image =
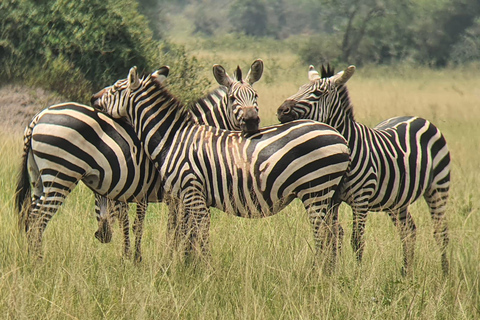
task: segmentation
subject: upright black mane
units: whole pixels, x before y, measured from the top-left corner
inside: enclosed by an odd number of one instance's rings
[[[330,77],[334,75],[334,68],[330,66],[330,65],[328,62],[326,69],[325,67],[322,63],[321,70],[321,78],[325,78]]]

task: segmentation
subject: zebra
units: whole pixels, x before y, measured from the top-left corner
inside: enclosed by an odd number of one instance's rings
[[[229,130],[240,130],[245,134],[257,132],[260,121],[258,115],[257,92],[252,87],[255,82],[259,81],[263,73],[263,62],[260,58],[252,63],[245,79],[242,78],[242,71],[238,65],[235,71],[234,77],[230,77],[223,67],[217,64],[213,65],[213,74],[220,87],[194,102],[189,108],[193,121],[199,124],[203,124]],[[127,247],[129,243],[128,234],[128,208],[124,203],[113,201],[96,194],[95,209],[99,227],[94,236],[102,242],[107,242],[111,240],[111,224],[117,216],[121,217],[120,223],[124,231],[124,241]],[[144,218],[148,206],[147,202],[137,203],[137,217]],[[155,194],[149,197],[151,202],[161,202],[159,198],[155,201]],[[140,243],[137,243],[136,253],[140,252]],[[143,229],[139,229],[139,240]],[[136,261],[142,259],[137,254]]]
[[[50,106],[36,115],[27,127],[24,134],[24,147],[20,174],[16,190],[16,206],[19,213],[19,223],[25,230],[32,250],[40,256],[42,234],[48,222],[80,180],[96,193],[96,207],[99,229],[95,235],[104,242],[108,242],[108,223],[102,220],[102,212],[118,211],[124,235],[124,255],[129,256],[129,231],[126,202],[141,202],[162,198],[161,180],[158,171],[146,155],[142,145],[131,127],[104,114],[88,106],[71,102]],[[136,258],[141,258],[140,245],[143,216],[137,214],[134,226],[134,232],[136,236]],[[33,194],[31,197],[31,185],[33,185]],[[108,201],[107,197],[118,201]]]
[[[210,219],[208,208],[213,207],[230,214],[246,218],[259,218],[274,215],[284,208],[295,198],[299,198],[308,212],[316,244],[317,258],[324,249],[322,245],[331,248],[324,259],[326,267],[334,265],[336,252],[335,248],[338,231],[336,217],[332,215],[336,192],[347,170],[350,152],[345,139],[330,126],[313,121],[303,120],[261,128],[258,132],[247,136],[237,131],[230,131],[197,124],[191,120],[181,103],[172,96],[160,81],[168,72],[168,67],[164,67],[140,79],[134,66],[130,71],[127,79],[120,80],[107,90],[103,90],[93,97],[94,107],[117,119],[122,119],[132,125],[152,161],[157,164],[163,180],[164,198],[169,207],[169,219],[177,226],[175,235],[177,244],[188,257],[208,257],[208,234]]]
[[[404,254],[403,274],[410,273],[414,255],[414,247],[416,235],[416,227],[407,207],[423,195],[428,205],[435,226],[434,233],[435,238],[442,251],[441,262],[443,272],[447,274],[449,267],[446,251],[449,239],[445,214],[450,182],[450,157],[445,138],[437,127],[427,120],[414,116],[397,117],[386,120],[372,128],[355,121],[346,83],[354,73],[356,67],[350,66],[343,71],[333,75],[333,69],[322,67],[322,75],[329,75],[322,78],[312,65],[308,73],[309,82],[301,86],[297,93],[286,99],[277,111],[278,120],[283,123],[300,119],[308,119],[320,121],[332,125],[347,139],[351,152],[351,163],[340,198],[353,208],[353,232],[351,243],[358,261],[362,260],[364,245],[363,235],[368,211],[386,211],[400,232]]]
[[[17,186],[17,205],[18,211],[28,215],[29,210],[21,210],[30,194],[30,184],[26,166],[34,167],[40,165],[42,172],[38,169],[32,173],[34,182],[39,179],[47,181],[52,179],[43,177],[42,173],[55,170],[55,176],[63,175],[69,182],[63,182],[62,201],[81,179],[87,179],[88,172],[102,172],[102,177],[115,177],[121,180],[123,175],[135,192],[131,194],[116,193],[113,198],[117,199],[127,196],[129,200],[137,202],[137,215],[134,225],[134,233],[136,237],[135,261],[141,261],[141,242],[142,228],[148,202],[160,202],[162,197],[158,195],[160,180],[157,172],[145,155],[143,148],[131,128],[108,118],[89,107],[77,104],[63,104],[48,108],[35,117],[27,128],[24,138],[24,163],[22,177]],[[259,80],[263,71],[263,63],[259,58],[253,64],[245,80],[242,79],[241,69],[237,66],[236,80],[230,77],[221,65],[215,65],[213,69],[218,79],[227,85],[198,100],[191,109],[195,111],[192,117],[196,122],[211,122],[212,124],[230,126],[234,129],[254,130],[259,121],[258,114],[250,112],[250,118],[242,117],[243,110],[256,108],[257,93],[252,87],[253,83]],[[103,181],[97,181],[96,187],[89,186],[95,193],[95,211],[99,226],[94,236],[102,242],[111,241],[111,224],[118,215],[123,230],[124,238],[124,255],[129,256],[129,234],[128,206],[125,202],[108,199],[113,196],[110,190],[107,194],[98,191],[105,188]],[[104,149],[91,150],[86,153],[68,154],[68,151],[62,150],[66,155],[61,160],[47,153],[37,156],[43,151],[31,144],[31,140],[40,140],[51,149],[65,149],[64,141],[69,141],[76,149],[96,143],[93,138],[114,149],[122,149],[124,156],[120,157],[112,156],[112,152],[99,155]],[[35,189],[32,210],[36,212],[46,209],[37,201],[49,187],[37,184]],[[154,189],[143,190],[142,182],[130,177],[145,172],[149,185],[155,185]],[[62,203],[57,203],[50,210],[50,214],[44,218],[48,221]],[[99,164],[91,160],[105,157],[108,163]],[[24,216],[20,218],[26,230],[28,230],[28,219]],[[75,163],[79,172],[72,177],[71,168]],[[116,126],[122,126],[116,131]],[[115,165],[119,168],[114,171]],[[89,134],[84,136],[84,131]],[[94,135],[90,134],[94,130]],[[66,165],[67,160],[70,164]]]

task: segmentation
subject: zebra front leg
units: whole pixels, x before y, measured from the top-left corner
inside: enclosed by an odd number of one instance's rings
[[[364,236],[366,222],[367,216],[367,210],[365,209],[360,210],[356,209],[353,209],[353,217],[352,232],[351,245],[354,252],[356,256],[357,262],[361,262],[362,261],[364,249],[365,245],[363,236]]]
[[[208,247],[209,239],[210,215],[209,210],[206,205],[206,199],[200,191],[194,189],[194,190],[186,193],[183,198],[183,201],[185,209],[184,223],[185,227],[187,244],[187,255],[193,254],[194,260],[203,260],[207,259],[209,255],[209,251]]]
[[[182,242],[185,236],[185,232],[183,231],[184,223],[184,211],[180,206],[181,202],[177,199],[167,199],[168,207],[168,211],[167,234],[167,239],[169,246],[173,249],[172,252],[176,251],[178,252],[184,249],[182,248]]]
[[[202,211],[198,210],[191,211],[187,209],[185,213],[186,228],[185,229],[185,237],[186,245],[184,246],[185,250],[185,256],[187,261],[191,261],[195,264],[200,261],[208,261],[210,254],[209,247],[209,235],[210,217],[208,209]]]
[[[137,263],[141,262],[142,258],[141,249],[141,243],[143,232],[143,225],[146,212],[148,204],[145,200],[141,202],[137,203],[136,217],[134,222],[133,231],[135,235],[135,252],[134,261]]]
[[[409,212],[407,208],[402,209],[391,212],[388,213],[394,224],[399,231],[402,242],[404,259],[404,264],[402,268],[402,275],[411,275],[413,270],[412,267],[414,258],[414,254],[416,238],[416,227],[412,217]]]

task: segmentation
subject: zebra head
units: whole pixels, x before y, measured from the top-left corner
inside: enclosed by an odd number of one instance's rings
[[[332,122],[336,115],[340,110],[341,101],[340,97],[346,90],[344,86],[354,73],[356,67],[352,65],[337,74],[333,74],[333,70],[328,67],[327,71],[322,65],[322,77],[313,66],[309,66],[308,76],[309,82],[301,86],[297,93],[286,99],[282,105],[277,109],[277,117],[281,123],[299,119],[309,119],[318,121],[333,125]],[[342,111],[349,112],[347,109]]]
[[[102,243],[109,243],[112,238],[112,225],[116,219],[118,215],[118,210],[119,209],[115,208],[116,202],[105,197],[95,194],[95,208],[96,216],[98,224],[98,229],[95,233],[95,237]]]
[[[219,84],[228,88],[227,112],[227,116],[233,128],[237,128],[246,133],[253,133],[258,132],[259,128],[260,119],[258,115],[257,92],[251,86],[261,78],[263,71],[263,60],[257,59],[252,64],[245,79],[242,79],[242,71],[238,66],[233,78],[228,75],[224,68],[220,65],[213,65],[213,73],[216,80]]]
[[[163,87],[163,83],[168,76],[169,72],[169,66],[163,66],[158,70],[147,76],[142,78],[139,77],[136,67],[132,67],[129,72],[128,78],[119,80],[113,85],[105,88],[92,96],[91,103],[94,108],[108,114],[113,118],[117,119],[122,118],[131,123],[134,117],[134,110],[133,105],[139,96],[144,95],[148,92],[154,91],[158,89],[158,87]]]

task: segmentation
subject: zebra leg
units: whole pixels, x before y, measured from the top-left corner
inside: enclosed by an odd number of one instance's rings
[[[366,208],[364,209],[359,209],[355,208],[353,211],[353,219],[352,230],[351,245],[354,252],[356,256],[357,261],[360,263],[363,257],[363,253],[365,245],[363,235],[364,237],[365,228],[367,217],[368,212]]]
[[[322,202],[305,206],[309,215],[309,219],[313,229],[316,251],[316,261],[322,261],[324,271],[328,274],[332,273],[336,265],[336,261],[339,235],[344,231],[340,230],[338,222],[338,209],[330,207],[327,210],[325,201]],[[304,204],[309,202],[309,200],[305,199]]]
[[[184,211],[179,207],[181,202],[177,199],[168,199],[167,201],[169,210],[168,211],[167,234],[168,242],[170,247],[174,249],[173,251],[179,251],[181,246],[182,241],[184,237],[184,233],[182,229],[184,225],[183,219],[183,215]]]
[[[412,267],[414,258],[414,254],[416,237],[416,228],[413,217],[409,214],[408,207],[394,211],[388,213],[390,217],[399,231],[402,242],[404,257],[404,264],[402,270],[402,275],[410,275],[413,271]]]
[[[68,192],[64,194],[57,192],[50,192],[39,198],[33,207],[31,207],[32,211],[28,218],[27,227],[27,239],[30,253],[37,256],[40,260],[42,257],[42,241],[43,235],[48,223],[61,205],[63,203]]]
[[[141,262],[142,258],[141,249],[141,244],[143,232],[143,225],[146,212],[148,204],[146,201],[144,201],[137,203],[137,205],[136,216],[133,227],[133,231],[135,235],[135,252],[134,261],[138,263]]]
[[[199,258],[203,259],[208,257],[209,253],[208,246],[208,238],[210,223],[210,219],[209,210],[206,208],[202,210],[197,208],[193,210],[186,209],[185,216],[186,225],[185,234],[187,243],[186,252],[187,256],[193,254],[194,259]]]
[[[448,189],[441,189],[437,189],[427,190],[424,197],[429,207],[430,213],[433,220],[434,226],[434,236],[437,243],[441,249],[441,258],[442,270],[445,275],[449,273],[449,264],[447,256],[447,246],[449,242],[447,221],[446,220],[445,214],[448,196]]]
[[[343,247],[342,249],[343,244],[344,232],[343,228],[340,224],[338,220],[338,213],[340,204],[338,203],[339,204],[334,204],[331,210],[332,210],[333,217],[336,217],[337,221],[336,223],[338,232],[336,237],[337,241],[336,248],[337,246],[337,254],[341,256]]]
[[[185,233],[187,244],[187,255],[193,253],[195,259],[200,258],[204,259],[208,257],[209,253],[208,246],[209,231],[210,225],[210,215],[209,210],[206,205],[206,199],[200,191],[195,189],[186,193],[183,198],[184,200],[185,210],[184,225],[186,226]]]
[[[95,238],[99,240],[102,243],[109,243],[112,238],[112,227],[111,227],[114,216],[113,212],[109,206],[107,198],[95,193],[95,211],[98,224],[98,229],[95,233]]]
[[[129,208],[127,203],[123,202],[118,202],[116,207],[118,211],[119,223],[123,233],[124,239],[123,249],[123,253],[124,257],[129,258],[130,258],[130,250],[129,223],[128,210]]]

